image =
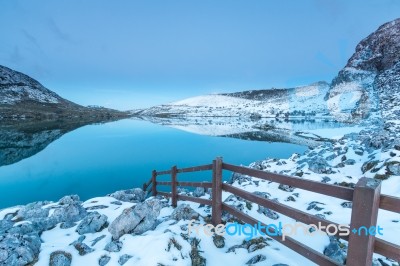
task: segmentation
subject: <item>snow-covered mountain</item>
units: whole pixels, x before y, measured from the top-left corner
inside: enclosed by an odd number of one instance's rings
[[[0,118],[5,120],[10,119],[16,120],[21,119],[28,119],[32,118],[37,119],[75,118],[90,117],[125,117],[129,114],[105,108],[90,108],[79,105],[65,99],[45,87],[37,81],[24,74],[0,65]]]
[[[325,102],[324,98],[329,89],[329,84],[325,82],[318,82],[307,86],[303,86],[294,88],[284,89],[255,90],[232,93],[207,95],[190,98],[183,100],[138,111],[134,114],[142,116],[171,117],[239,117],[256,117],[297,116],[313,116],[317,114],[320,116],[327,116],[329,111]]]
[[[138,116],[169,117],[219,117],[223,116],[238,117],[288,117],[305,116],[330,117],[342,122],[358,123],[362,119],[370,119],[383,117],[386,123],[396,123],[400,110],[397,103],[400,98],[399,90],[400,84],[400,18],[383,25],[376,31],[361,41],[357,46],[355,52],[346,65],[333,80],[331,84],[324,82],[318,82],[307,86],[285,89],[254,90],[232,93],[199,96],[134,112]]]

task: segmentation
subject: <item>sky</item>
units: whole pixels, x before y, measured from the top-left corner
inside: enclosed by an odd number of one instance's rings
[[[290,87],[309,84],[321,80],[330,82],[351,56],[358,42],[374,31],[382,24],[400,16],[400,0],[272,0],[268,1],[204,0],[200,1],[152,0],[141,1],[123,0],[114,1],[96,0],[12,0],[0,0],[0,64],[29,75],[63,97],[83,105],[100,105],[121,110],[142,108],[178,100],[197,95],[276,87]]]

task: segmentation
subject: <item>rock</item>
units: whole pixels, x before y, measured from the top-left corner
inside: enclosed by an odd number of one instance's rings
[[[345,202],[341,203],[341,206],[345,208],[352,208],[352,204],[354,203],[351,202]]]
[[[47,208],[41,208],[45,205],[49,204],[49,202],[34,202],[36,203],[31,203],[26,205],[19,210],[17,216],[16,215],[16,220],[24,220],[39,219],[48,217],[49,213],[49,209]]]
[[[122,202],[118,201],[113,201],[109,203],[111,204],[118,205],[122,205]]]
[[[194,190],[193,195],[195,197],[201,197],[205,195],[205,188],[201,187],[198,187]]]
[[[115,219],[111,224],[108,229],[112,235],[114,240],[117,240],[121,236],[128,233],[141,234],[146,231],[154,228],[156,224],[156,220],[160,212],[161,208],[160,201],[156,199],[152,199],[138,204],[130,208],[124,210],[122,214]]]
[[[68,195],[70,196],[65,196],[59,200],[59,204],[62,205],[67,205],[77,203],[81,202],[80,201],[80,199],[78,195]]]
[[[77,223],[70,221],[66,222],[64,222],[60,224],[60,228],[63,229],[68,229],[73,227],[77,225]]]
[[[118,200],[121,201],[135,203],[143,202],[145,199],[145,193],[142,189],[138,188],[133,188],[135,189],[131,189],[118,191],[108,195],[108,196],[113,197]]]
[[[363,164],[361,168],[362,172],[364,173],[372,169],[379,164],[379,161],[377,160],[371,160],[373,161],[368,161]]]
[[[80,235],[88,233],[94,233],[99,232],[104,229],[107,225],[107,216],[103,214],[99,214],[99,213],[95,211],[90,213],[81,221],[77,227],[76,232],[78,232]]]
[[[252,253],[253,252],[264,248],[269,245],[267,242],[268,238],[260,237],[256,238],[255,238],[248,240],[244,240],[242,244],[240,245],[235,245],[231,247],[227,250],[227,253],[234,252],[235,252],[237,248],[242,248],[247,249],[248,253]]]
[[[327,177],[326,175],[325,177],[323,177],[321,182],[325,183],[329,183],[327,182],[331,181],[331,178]]]
[[[346,259],[346,251],[342,244],[335,238],[334,237],[330,237],[330,243],[325,249],[323,253],[327,256],[336,261],[340,263],[338,264],[344,264],[344,263]]]
[[[294,202],[297,200],[292,196],[288,196],[290,197],[287,197],[285,201],[290,201]]]
[[[63,205],[59,208],[55,209],[53,213],[53,214],[49,217],[54,219],[58,222],[64,222],[70,224],[77,221],[81,220],[88,214],[86,210],[82,207],[80,203],[75,202],[71,204]]]
[[[14,223],[12,221],[8,220],[0,220],[0,234],[2,234],[6,232],[8,230],[13,227]]]
[[[133,256],[126,254],[123,255],[119,258],[118,262],[120,265],[124,265],[129,259],[133,257]]]
[[[343,181],[339,183],[336,183],[335,181],[335,185],[343,186],[344,187],[355,188],[355,183],[349,182],[351,183]]]
[[[35,261],[38,257],[40,251],[41,243],[40,237],[36,234],[23,235],[21,234],[9,234],[5,235],[0,235],[0,265],[10,265],[21,266],[26,265]]]
[[[199,244],[200,244],[200,240],[196,238],[192,238],[190,241],[191,247],[191,251],[189,255],[190,255],[191,261],[191,265],[194,266],[206,266],[206,259],[200,255]]]
[[[279,189],[280,189],[287,192],[293,192],[294,188],[294,187],[288,185],[280,184],[278,188]]]
[[[70,266],[72,261],[72,255],[69,253],[62,251],[55,251],[50,254],[50,259],[49,266]]]
[[[256,195],[267,199],[270,198],[271,194],[266,192],[265,192],[256,191],[252,193]]]
[[[93,206],[85,208],[87,210],[92,210],[105,209],[109,207],[105,205],[95,205],[97,206]]]
[[[343,162],[347,165],[353,165],[357,162],[353,159],[347,159],[347,160]]]
[[[111,252],[118,252],[122,249],[123,243],[120,241],[113,241],[109,242],[105,247],[104,250]]]
[[[233,173],[228,183],[228,184],[232,184],[236,182],[238,182],[238,184],[243,184],[241,183],[247,182],[252,180],[252,178],[246,175],[243,175],[239,173]],[[255,168],[254,166],[253,168]],[[258,170],[260,170],[259,168]]]
[[[214,245],[218,248],[223,248],[225,245],[225,240],[223,236],[215,234],[214,236],[213,234],[213,241]]]
[[[106,255],[102,255],[104,256],[100,257],[99,262],[98,260],[99,266],[103,266],[107,265],[111,258],[112,257],[110,257]]]
[[[391,143],[389,140],[389,135],[384,131],[380,131],[375,130],[371,131],[361,131],[359,137],[361,141],[361,142],[365,147],[375,149],[379,149],[387,146]]]
[[[320,174],[329,174],[332,172],[329,165],[324,158],[320,156],[316,156],[308,160],[309,169],[314,172]]]
[[[317,211],[320,211],[325,208],[323,208],[317,205],[325,205],[325,204],[320,202],[314,201],[308,204],[310,205],[307,208],[307,210],[311,210],[313,209]]]
[[[189,204],[181,204],[174,210],[170,217],[172,219],[174,219],[178,221],[181,220],[187,220],[198,219],[199,217],[199,213],[198,213],[191,208]]]
[[[91,248],[84,243],[83,243],[79,241],[76,241],[72,244],[79,253],[79,255],[83,256],[94,251],[95,250]]]
[[[388,173],[389,172],[391,174],[396,175],[400,175],[400,162],[392,161],[393,162],[386,163],[386,168]]]
[[[93,243],[91,245],[92,247],[95,246],[98,242],[106,237],[106,235],[102,235],[98,237],[91,241]]]
[[[257,212],[260,213],[264,214],[265,215],[269,218],[275,220],[279,219],[279,214],[272,210],[268,208],[258,205],[258,209]]]
[[[354,153],[360,156],[362,156],[364,154],[364,150],[360,147],[355,149],[354,148]]]
[[[249,260],[249,261],[246,262],[246,265],[252,265],[266,260],[266,256],[260,254],[258,255],[257,255]]]

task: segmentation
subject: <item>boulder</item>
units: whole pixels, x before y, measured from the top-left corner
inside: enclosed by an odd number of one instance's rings
[[[6,265],[21,266],[26,265],[35,261],[39,255],[41,243],[40,237],[36,234],[22,235],[24,234],[9,234],[5,235],[0,235],[0,265]]]
[[[145,193],[142,189],[138,188],[133,188],[135,189],[132,189],[117,191],[113,193],[108,195],[108,196],[113,197],[118,200],[121,201],[135,203],[143,202],[145,199]]]
[[[45,205],[49,204],[51,202],[35,202],[26,205],[19,210],[17,215],[16,218],[18,220],[27,220],[39,218],[44,218],[48,217],[49,213],[49,209],[45,208],[41,208]]]
[[[104,255],[101,257],[100,256],[99,262],[98,260],[99,266],[103,266],[107,265],[111,258],[110,256]]]
[[[107,216],[103,214],[101,214],[95,211],[90,213],[81,221],[77,227],[76,232],[78,232],[80,235],[88,233],[92,233],[99,232],[104,229],[107,225]]]
[[[123,243],[120,241],[113,241],[109,242],[105,247],[104,250],[108,251],[109,252],[118,252],[122,249]]]
[[[331,172],[330,166],[329,165],[326,161],[325,159],[320,156],[316,156],[308,160],[309,169],[314,172],[320,174],[330,174]]]
[[[266,256],[260,254],[258,255],[257,255],[249,260],[249,261],[246,262],[246,265],[252,265],[266,260]]]
[[[156,226],[157,218],[159,214],[161,209],[161,205],[159,200],[153,199],[140,203],[130,208],[124,210],[122,214],[115,219],[111,224],[108,229],[112,236],[114,240],[118,240],[120,236],[130,233],[137,234],[141,234],[146,231],[152,229]]]
[[[201,197],[205,195],[205,188],[201,187],[198,187],[194,190],[193,195],[195,197]]]
[[[74,203],[63,205],[58,208],[54,210],[53,214],[49,217],[55,219],[59,222],[62,222],[70,224],[77,221],[81,220],[88,215],[87,211],[82,207],[80,203],[74,202]]]
[[[87,245],[85,243],[81,242],[79,241],[80,240],[76,241],[72,244],[79,253],[79,255],[83,256],[94,251],[95,250],[91,248]]]
[[[79,203],[80,201],[80,197],[77,195],[67,195],[69,196],[65,196],[59,200],[59,204],[62,205],[67,205],[75,203]]]
[[[50,259],[49,266],[70,266],[72,261],[72,255],[69,253],[62,251],[55,251],[50,254]]]
[[[343,265],[346,259],[346,250],[340,242],[335,238],[334,237],[330,237],[330,244],[326,247],[323,254],[338,262]]]
[[[120,257],[118,261],[118,262],[120,265],[124,265],[129,259],[133,257],[133,256],[126,254],[125,254],[121,256]]]
[[[191,208],[190,205],[186,204],[182,204],[175,208],[175,209],[171,215],[171,219],[174,219],[178,221],[181,220],[185,220],[198,219],[199,215],[199,213],[198,213]]]

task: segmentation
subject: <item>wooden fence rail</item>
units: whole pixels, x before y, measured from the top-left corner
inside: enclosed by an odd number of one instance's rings
[[[223,211],[227,212],[243,222],[250,224],[257,224],[261,222],[227,204],[222,202],[222,191],[226,191],[244,199],[275,211],[307,225],[315,225],[320,224],[324,226],[332,225],[339,226],[333,222],[251,193],[223,182],[222,177],[223,170],[234,172],[266,180],[349,201],[353,203],[351,216],[350,229],[363,227],[370,228],[377,225],[378,210],[382,209],[388,211],[400,213],[400,198],[380,194],[380,181],[374,179],[360,178],[354,189],[273,173],[230,164],[222,162],[222,158],[218,157],[211,164],[179,169],[174,165],[170,170],[160,171],[153,170],[151,179],[143,185],[144,192],[151,191],[152,196],[160,195],[171,198],[171,205],[176,208],[178,200],[190,201],[211,206],[212,210],[212,223],[216,225],[220,224]],[[340,235],[337,231],[336,236],[349,242],[346,265],[355,266],[372,265],[372,256],[374,252],[396,261],[400,261],[400,246],[378,238],[371,234],[360,234]],[[269,237],[273,238],[296,252],[306,257],[310,260],[320,265],[341,265],[335,261],[288,236],[283,240],[281,236],[273,236],[269,226]],[[178,181],[177,174],[212,170],[212,182],[196,182]],[[206,199],[178,194],[177,186],[192,187],[200,187],[212,190],[211,199]],[[157,176],[170,175],[172,181],[157,181]],[[157,186],[171,186],[171,192],[158,191]]]

